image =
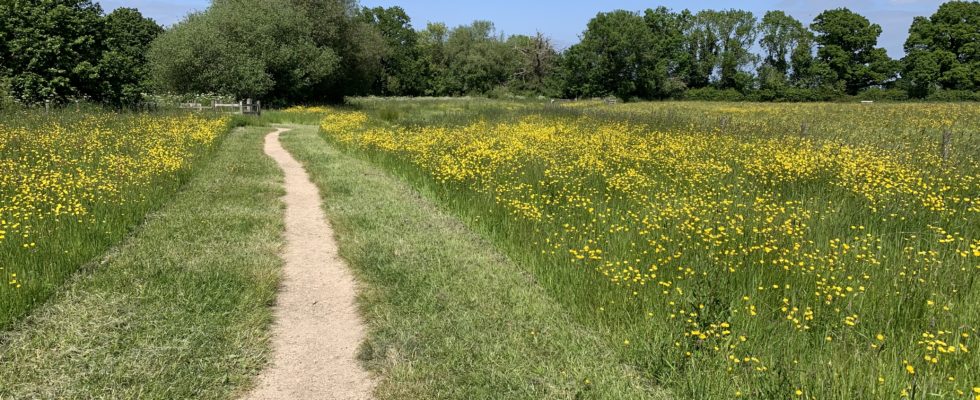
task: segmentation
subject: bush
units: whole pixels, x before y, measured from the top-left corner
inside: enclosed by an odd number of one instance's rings
[[[11,108],[15,105],[15,101],[11,94],[9,81],[6,78],[0,77],[0,110],[5,110]]]
[[[724,89],[724,90],[711,87],[704,87],[706,88],[690,89],[688,90],[682,95],[682,99],[686,100],[707,101],[742,101],[746,100],[746,96],[734,89]]]
[[[980,92],[965,90],[939,90],[925,97],[927,101],[980,101]]]
[[[494,99],[501,99],[512,98],[516,97],[512,89],[504,85],[497,85],[485,94],[487,98]],[[478,95],[480,93],[474,93],[474,95]]]
[[[822,87],[820,88],[789,88],[784,91],[781,96],[782,100],[790,102],[808,102],[831,101],[840,97],[841,94],[830,88]]]
[[[897,89],[870,88],[858,93],[855,97],[858,100],[885,101],[905,101],[909,100],[908,92],[905,90]]]

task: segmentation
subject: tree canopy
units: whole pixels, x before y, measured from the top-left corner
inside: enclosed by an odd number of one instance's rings
[[[825,64],[849,94],[855,94],[860,90],[875,85],[883,85],[894,78],[899,66],[887,56],[885,49],[876,46],[882,30],[880,26],[872,23],[866,18],[845,8],[823,11],[815,19],[811,27],[816,34],[816,41],[820,46],[818,53],[818,60]]]
[[[978,98],[980,87],[980,2],[955,0],[945,3],[930,17],[916,17],[912,23],[901,60],[894,60],[877,44],[883,28],[847,8],[825,10],[807,24],[780,10],[769,11],[759,18],[746,10],[671,10],[663,6],[636,12],[620,10],[599,13],[586,24],[580,42],[559,50],[543,33],[504,35],[488,20],[452,27],[435,21],[418,30],[403,7],[360,7],[356,0],[214,0],[206,10],[192,14],[165,30],[133,8],[120,8],[106,15],[93,0],[8,0],[0,3],[0,99],[6,93],[26,104],[84,98],[116,106],[139,102],[147,92],[208,93],[258,98],[274,103],[337,101],[348,95],[423,96],[489,95],[539,95],[572,97],[615,96],[627,99],[701,98],[775,100],[825,100],[868,92],[887,92],[892,97]]]
[[[913,21],[904,47],[907,54],[904,63],[903,75],[908,81],[911,93],[917,97],[923,97],[938,89],[980,90],[980,2],[953,1],[941,5],[936,13],[929,17],[916,17]]]
[[[351,9],[341,7],[333,1],[247,0],[217,0],[206,11],[192,15],[169,30],[152,44],[148,57],[153,79],[160,89],[175,92],[223,93],[241,97],[268,98],[274,101],[300,101],[313,98],[339,85],[342,80],[357,80],[373,73],[372,69],[379,61],[368,56],[365,64],[359,64],[360,44],[374,38],[357,38],[361,33],[356,26],[340,27],[317,22],[310,10],[317,9],[325,20],[345,20]],[[356,25],[352,20],[345,25]]]
[[[658,90],[656,47],[655,39],[644,18],[635,13],[621,10],[608,13],[600,13],[589,23],[581,42],[571,48],[566,56],[565,64],[570,73],[567,78],[569,85],[568,91],[570,95],[585,96],[600,96],[613,95],[623,98],[648,97]]]
[[[121,8],[106,16],[99,5],[88,0],[9,0],[0,2],[0,76],[4,76],[14,97],[27,104],[85,98],[116,105],[137,100],[145,89],[144,81],[147,73],[143,56],[148,45],[162,30],[155,22],[142,16],[136,9]]]

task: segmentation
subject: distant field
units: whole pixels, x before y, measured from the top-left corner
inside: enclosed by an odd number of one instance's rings
[[[359,99],[348,109],[292,109],[292,113],[322,114],[321,135],[346,151],[363,156],[431,193],[530,272],[581,323],[603,333],[608,347],[639,372],[647,386],[663,385],[682,398],[876,398],[921,397],[971,398],[980,394],[980,376],[977,338],[980,321],[980,119],[980,106],[973,104],[792,104],[634,103],[615,105],[593,102],[549,104],[479,100],[406,100]]]
[[[165,115],[59,111],[48,115],[40,111],[5,112],[0,120],[0,271],[4,282],[0,286],[0,329],[53,293],[70,274],[117,242],[152,209],[165,202],[228,129],[228,118],[185,114]]]

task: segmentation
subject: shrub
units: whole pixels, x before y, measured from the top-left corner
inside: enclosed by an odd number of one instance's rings
[[[931,101],[980,101],[980,92],[965,90],[939,90],[926,97],[926,100]]]
[[[857,94],[855,98],[859,100],[886,101],[905,101],[909,99],[908,92],[901,89],[892,89],[870,88]]]
[[[742,101],[746,100],[746,96],[734,89],[719,89],[712,87],[706,87],[704,88],[690,89],[681,96],[685,100],[714,101]]]

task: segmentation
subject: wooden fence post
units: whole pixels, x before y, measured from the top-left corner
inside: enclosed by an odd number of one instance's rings
[[[941,155],[944,162],[948,161],[950,155],[952,144],[952,129],[948,127],[944,129],[942,137],[942,151]]]
[[[258,100],[256,102],[256,114],[260,116],[261,114],[261,102],[262,101]]]
[[[809,127],[808,123],[804,121],[804,122],[801,123],[800,131],[800,136],[804,137],[808,136],[809,132]]]
[[[48,114],[50,113],[50,100],[45,99],[45,113]]]
[[[245,111],[244,107],[244,103],[243,101],[239,101],[239,110],[240,114],[244,115]]]

